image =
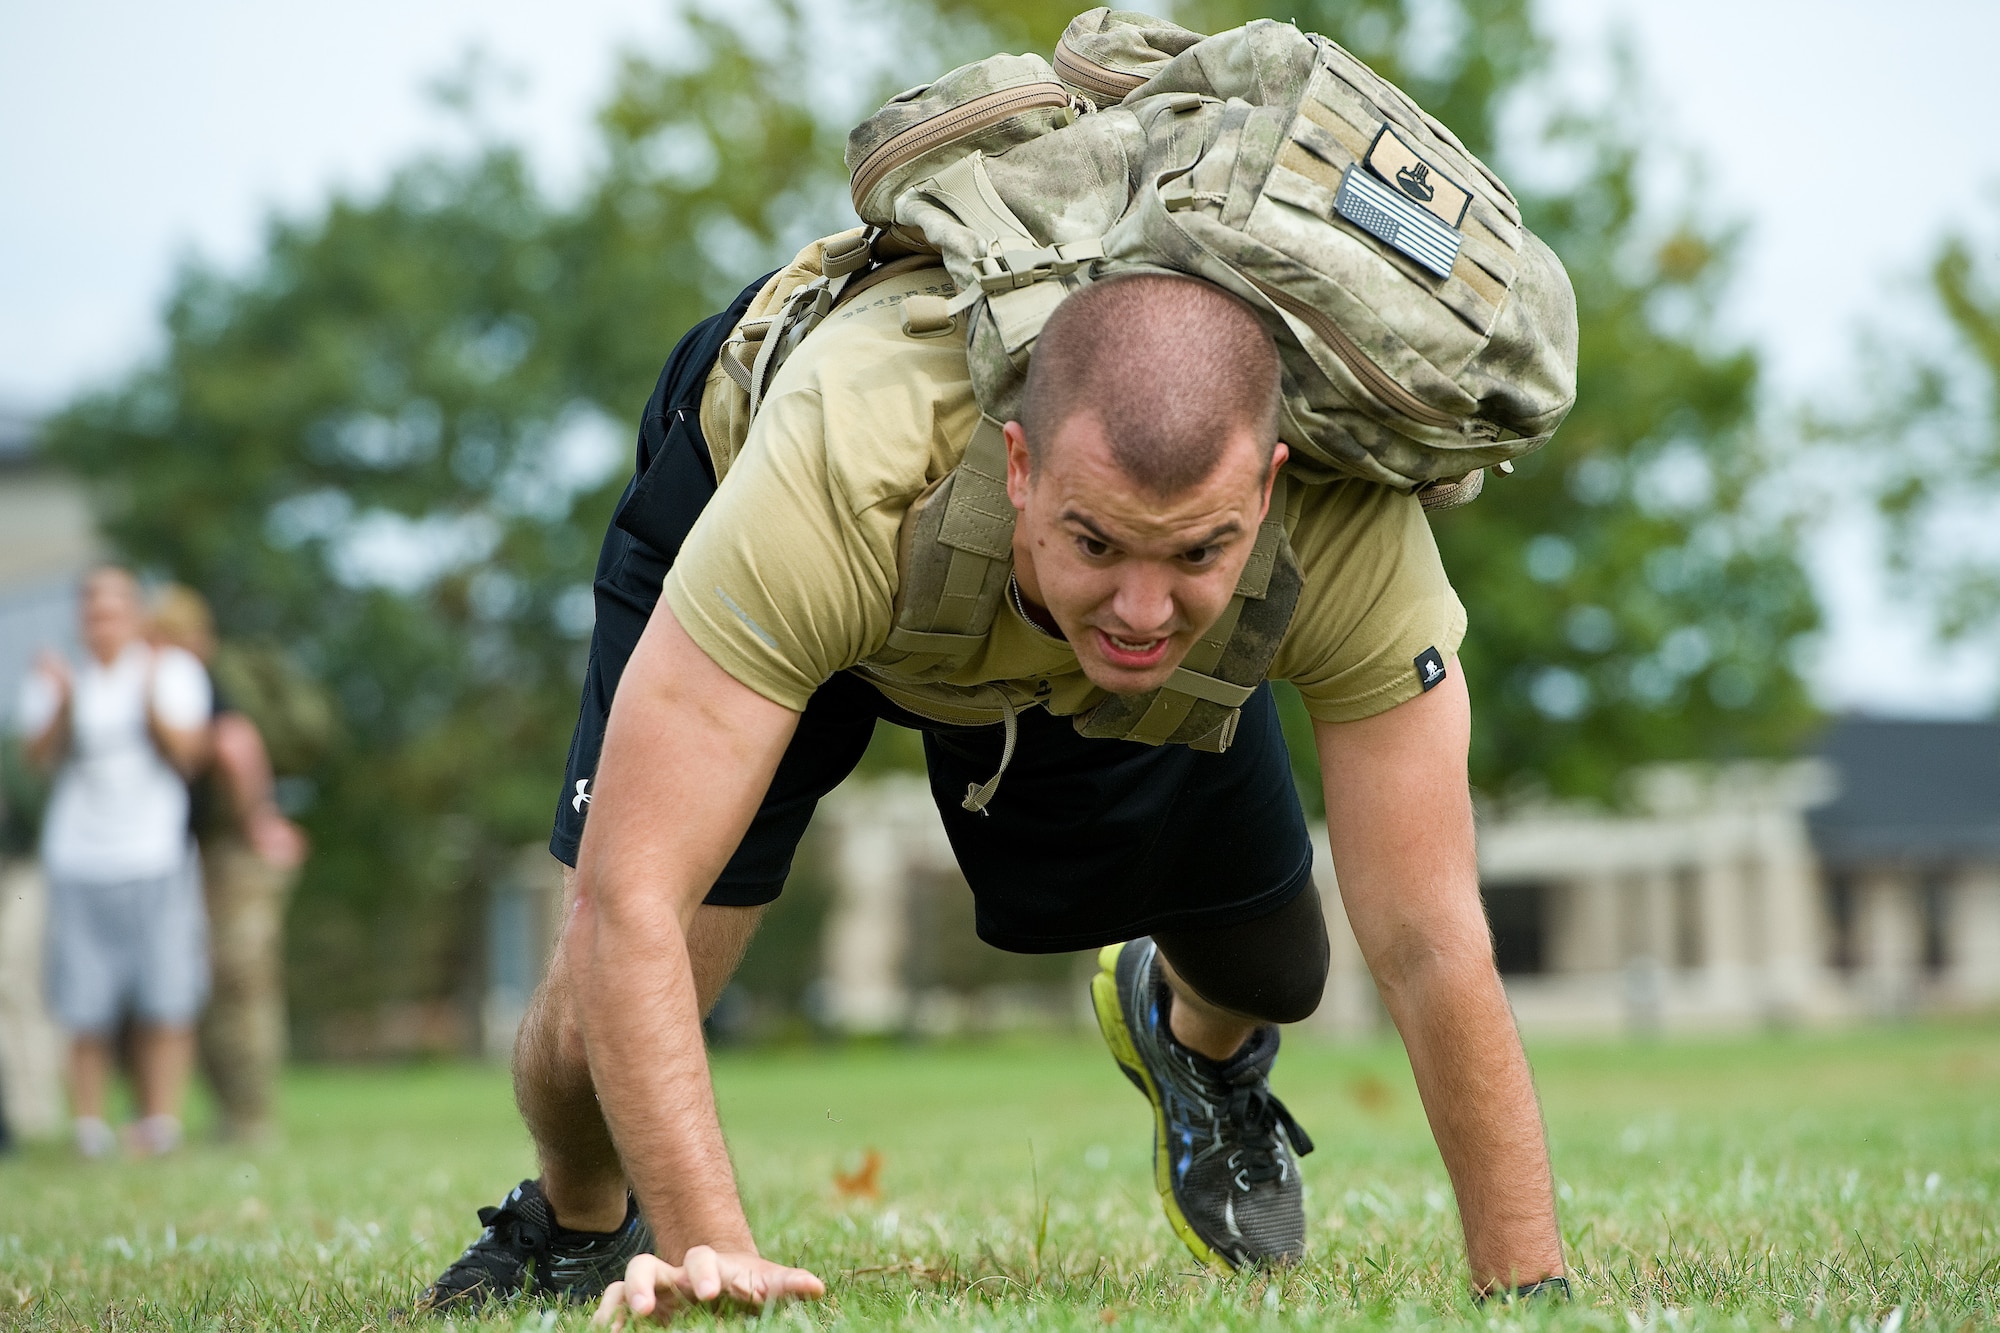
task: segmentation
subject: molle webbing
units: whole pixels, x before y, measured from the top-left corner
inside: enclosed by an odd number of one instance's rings
[[[920,495],[904,518],[899,538],[899,580],[891,628],[883,649],[865,664],[886,677],[916,683],[939,681],[957,671],[980,650],[1001,608],[1011,570],[1014,512],[1006,490],[1006,446],[1001,424],[982,416],[959,466]]]

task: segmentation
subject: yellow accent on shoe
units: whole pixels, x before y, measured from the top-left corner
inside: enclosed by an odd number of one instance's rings
[[[1171,1159],[1164,1105],[1156,1083],[1140,1058],[1121,1005],[1116,974],[1119,957],[1126,943],[1107,945],[1098,954],[1099,969],[1090,982],[1093,1006],[1102,1035],[1114,1059],[1137,1083],[1152,1107],[1154,1123],[1154,1183],[1170,1227],[1199,1261],[1225,1274],[1235,1271],[1228,1259],[1203,1241],[1189,1223],[1174,1194],[1171,1181]]]

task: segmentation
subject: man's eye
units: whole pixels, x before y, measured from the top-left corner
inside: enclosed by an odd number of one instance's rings
[[[1221,547],[1213,545],[1190,549],[1183,553],[1181,559],[1184,563],[1198,568],[1214,563],[1219,556]]]
[[[1077,536],[1079,550],[1089,558],[1097,559],[1102,558],[1110,554],[1112,549],[1107,543],[1088,536]]]

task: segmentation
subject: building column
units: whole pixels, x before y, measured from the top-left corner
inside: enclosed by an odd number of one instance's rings
[[[1621,880],[1616,875],[1596,874],[1575,877],[1562,883],[1556,910],[1551,913],[1548,968],[1554,974],[1614,974],[1621,964]]]
[[[488,1058],[509,1060],[529,1002],[545,974],[562,924],[563,892],[562,866],[543,845],[531,845],[517,854],[513,866],[492,885],[488,898],[486,990],[481,1009],[481,1040]]]
[[[1946,932],[1946,976],[1954,1002],[1973,1005],[1988,1004],[2000,998],[2000,866],[1987,863],[1964,868],[1948,888]]]
[[[1907,1013],[1916,1003],[1923,962],[1923,927],[1919,887],[1915,874],[1904,868],[1880,867],[1862,873],[1856,884],[1855,931],[1861,983],[1868,1004],[1879,1014]]]
[[[909,873],[898,821],[886,806],[895,796],[886,782],[842,792],[822,806],[831,823],[834,898],[823,935],[823,980],[825,988],[825,1020],[835,1028],[852,1033],[878,1033],[900,1029],[908,1016],[909,996],[903,979],[908,938]]]
[[[1704,992],[1704,1008],[1719,1016],[1749,1016],[1753,1007],[1747,980],[1755,943],[1750,927],[1754,918],[1756,879],[1746,873],[1737,839],[1718,828],[1711,835],[1710,855],[1696,868],[1697,932],[1700,952],[1699,971]]]
[[[1628,1027],[1635,1031],[1657,1031],[1664,1025],[1669,973],[1674,959],[1675,914],[1674,907],[1675,870],[1663,864],[1640,871],[1627,879],[1625,896],[1629,909],[1625,915],[1626,927],[1624,981]]]
[[[1826,1016],[1836,1008],[1836,996],[1830,983],[1824,890],[1801,810],[1787,807],[1759,813],[1755,840],[1761,883],[1761,966],[1765,1004],[1772,1018],[1795,1019]]]

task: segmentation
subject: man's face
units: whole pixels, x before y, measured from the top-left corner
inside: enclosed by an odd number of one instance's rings
[[[94,572],[84,584],[81,600],[82,631],[86,647],[95,658],[107,664],[116,659],[122,651],[141,635],[142,619],[139,592],[131,576],[119,569]]]
[[[1081,412],[1060,426],[1032,470],[1020,424],[1008,423],[1008,493],[1017,513],[1014,543],[1016,574],[1025,597],[1047,611],[1072,646],[1088,679],[1113,694],[1140,695],[1165,683],[1199,638],[1226,610],[1252,549],[1285,448],[1280,443],[1267,467],[1259,441],[1247,425],[1231,437],[1210,477],[1176,496],[1159,497],[1129,477],[1117,463],[1097,417]]]

